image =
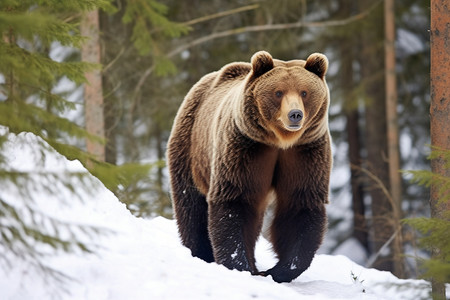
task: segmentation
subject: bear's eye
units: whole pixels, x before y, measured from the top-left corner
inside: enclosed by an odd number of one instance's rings
[[[306,97],[307,96],[307,92],[306,91],[302,91],[301,93],[301,97]]]
[[[281,91],[276,91],[275,93],[276,97],[281,98],[283,96],[283,92]]]

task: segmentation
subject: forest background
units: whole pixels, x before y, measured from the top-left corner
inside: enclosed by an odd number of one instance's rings
[[[322,52],[329,58],[330,68],[327,77],[331,95],[330,128],[333,140],[334,165],[329,213],[329,232],[323,251],[333,253],[345,245],[356,245],[362,252],[361,264],[392,272],[399,277],[414,277],[424,275],[416,259],[430,257],[430,251],[418,245],[419,233],[400,220],[430,215],[430,190],[411,181],[413,172],[400,173],[401,170],[431,170],[427,158],[430,153],[430,2],[421,0],[396,1],[389,14],[388,1],[308,0],[254,1],[98,0],[87,1],[7,0],[0,4],[0,122],[11,132],[31,131],[42,137],[68,158],[79,160],[126,204],[135,215],[150,218],[160,216],[173,217],[165,161],[166,144],[175,114],[189,88],[204,75],[232,61],[248,61],[255,51],[265,50],[281,60],[304,59],[313,52]],[[0,180],[12,180],[32,190],[30,185],[18,179],[27,175],[2,171]],[[15,217],[14,208],[0,199],[3,219]],[[448,261],[440,281],[449,281]],[[22,238],[20,231],[7,241],[14,245],[14,238]],[[2,225],[2,233],[11,230]],[[416,172],[418,181],[424,173]]]

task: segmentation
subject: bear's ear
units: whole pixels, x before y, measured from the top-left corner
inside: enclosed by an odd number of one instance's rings
[[[272,57],[268,52],[264,51],[259,51],[254,54],[251,59],[252,68],[254,76],[258,77],[272,69],[274,65]]]
[[[322,79],[323,79],[328,69],[328,60],[326,56],[320,53],[313,53],[307,58],[305,66],[305,69],[317,75],[318,76]]]

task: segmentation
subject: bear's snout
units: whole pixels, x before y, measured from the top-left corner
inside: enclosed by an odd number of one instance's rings
[[[291,124],[293,125],[297,125],[303,118],[303,112],[301,110],[297,109],[293,109],[288,113],[288,117],[291,122],[295,124]]]
[[[299,131],[302,127],[305,120],[305,108],[302,99],[294,92],[289,92],[283,99],[281,103],[278,120],[281,121],[283,128],[288,131],[294,132]]]

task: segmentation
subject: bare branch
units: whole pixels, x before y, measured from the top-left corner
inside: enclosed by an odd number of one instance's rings
[[[250,5],[237,8],[209,15],[194,19],[184,22],[181,23],[181,25],[189,26],[214,19],[242,12],[244,11],[253,10],[259,7],[258,3],[253,5]]]
[[[371,13],[383,0],[379,0],[372,5],[369,9],[351,17],[345,19],[320,22],[303,22],[301,21],[292,23],[278,24],[270,24],[241,27],[214,33],[194,40],[186,44],[180,46],[171,51],[167,55],[168,58],[174,57],[175,55],[179,54],[188,49],[203,43],[216,39],[239,34],[245,33],[266,31],[273,30],[282,30],[306,27],[314,27],[319,28],[324,27],[343,26],[362,19]],[[150,76],[154,69],[154,64],[148,68],[141,77],[136,86],[133,94],[136,96],[139,91],[149,75]]]
[[[367,169],[357,165],[351,164],[351,168],[362,172],[368,176],[371,180],[373,180],[376,184],[381,190],[388,200],[394,210],[396,209],[394,202],[390,193],[386,186],[383,183],[380,178]]]
[[[116,63],[119,58],[125,53],[125,48],[123,47],[122,46],[119,52],[114,59],[109,62],[109,64],[103,67],[102,72],[103,73],[105,72]]]
[[[367,10],[359,14],[353,16],[346,19],[339,20],[335,20],[320,22],[303,22],[301,21],[292,23],[278,24],[270,24],[249,26],[231,29],[226,31],[216,32],[206,36],[199,38],[177,48],[168,53],[169,58],[174,56],[188,49],[211,40],[244,33],[255,32],[267,31],[274,30],[282,30],[298,28],[305,27],[315,27],[317,28],[324,27],[343,26],[362,19],[368,15],[381,1],[378,1],[372,6]]]
[[[367,261],[365,267],[368,268],[372,267],[372,266],[380,255],[387,250],[389,245],[399,233],[401,230],[401,226],[399,225],[396,230],[391,236],[382,246],[378,251],[370,256]]]

